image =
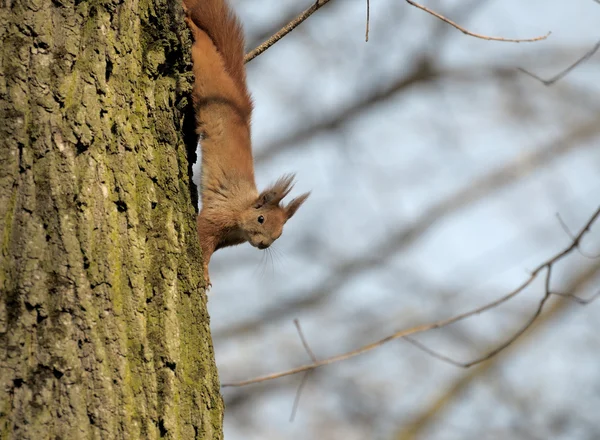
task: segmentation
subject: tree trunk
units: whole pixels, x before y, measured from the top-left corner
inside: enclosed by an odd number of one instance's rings
[[[135,0],[0,0],[0,205],[0,439],[221,439],[223,407],[209,328],[194,215],[195,198],[187,152],[193,150],[194,136],[189,102],[190,80],[189,37],[178,1],[154,0],[139,2]]]

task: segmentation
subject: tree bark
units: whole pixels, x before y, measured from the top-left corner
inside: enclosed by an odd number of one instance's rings
[[[0,241],[0,439],[222,439],[223,406],[209,328],[194,215],[195,197],[190,175],[194,139],[189,98],[190,85],[189,38],[179,3],[162,0],[0,0]]]

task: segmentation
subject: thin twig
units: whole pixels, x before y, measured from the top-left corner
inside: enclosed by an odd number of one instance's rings
[[[465,391],[474,381],[487,375],[499,367],[501,357],[497,357],[487,362],[479,365],[469,370],[444,388],[439,396],[435,397],[432,402],[416,414],[411,416],[411,421],[403,426],[400,431],[391,436],[395,439],[412,439],[422,437],[422,431],[438,418],[456,401],[456,397]],[[532,341],[534,336],[547,327],[567,310],[566,301],[558,302],[548,309],[546,313],[538,319],[527,334],[509,347],[504,353],[504,360],[508,353],[513,353],[518,349],[523,350],[526,341]],[[576,291],[597,275],[600,267],[596,266],[579,275],[571,285],[571,290]]]
[[[304,387],[307,382],[309,376],[311,372],[312,371],[306,371],[303,375],[300,383],[296,392],[292,409],[290,416],[290,422],[293,422],[295,418],[299,404],[301,394]]]
[[[458,367],[467,368],[465,364],[454,360],[433,350],[422,344],[418,341],[406,335],[403,339],[419,349],[432,356],[443,361]]]
[[[332,0],[316,0],[315,3],[304,11],[264,42],[247,54],[244,59],[245,63],[249,62],[264,52],[293,30],[319,9]],[[482,39],[494,41],[515,42],[531,42],[540,41],[546,39],[551,33],[550,31],[545,35],[527,39],[511,39],[500,37],[493,37],[475,33],[468,30],[438,13],[422,5],[411,0],[406,0],[407,3],[428,13],[454,27],[467,35]],[[366,34],[365,38],[368,42],[370,14],[370,1],[367,0],[367,15]]]
[[[557,218],[562,228],[565,232],[573,241],[575,238],[573,234],[563,220],[559,213],[556,213]],[[580,246],[578,246],[578,252],[584,257],[590,259],[596,259],[600,258],[600,254],[596,255],[592,255],[587,253],[582,250]]]
[[[545,304],[551,295],[555,295],[568,298],[582,305],[588,304],[596,299],[600,295],[600,291],[587,299],[583,299],[575,295],[555,292],[551,292],[551,279],[553,264],[559,259],[553,259],[545,265],[547,271],[545,281],[545,293],[533,315],[522,328],[518,331],[510,338],[502,344],[486,354],[472,361],[466,363],[457,361],[436,352],[411,338],[404,338],[423,351],[443,361],[462,368],[467,368],[483,362],[494,356],[511,344],[530,328],[542,312]],[[576,236],[571,235],[573,245],[578,248],[581,237],[589,228],[590,223]],[[596,217],[592,217],[593,222]]]
[[[540,36],[532,38],[524,39],[512,39],[501,37],[493,37],[475,33],[468,30],[447,18],[440,14],[412,0],[404,0],[409,4],[428,13],[452,26],[467,35],[481,39],[493,41],[512,42],[520,43],[521,42],[534,42],[544,40],[552,33],[550,31],[545,35]]]
[[[545,80],[534,74],[522,68],[517,68],[522,72],[541,82],[545,85],[548,86],[552,85],[563,78],[578,66],[584,62],[590,59],[600,48],[600,41],[598,41],[594,47],[587,52],[580,58],[574,63],[565,69],[549,79]]]
[[[368,42],[369,34],[370,14],[370,0],[366,0],[366,25],[365,42]]]
[[[222,387],[234,387],[267,381],[311,370],[348,359],[370,351],[383,345],[393,340],[434,329],[441,328],[494,308],[516,296],[532,283],[543,269],[547,269],[546,282],[546,292],[533,316],[523,328],[507,341],[491,352],[486,355],[486,360],[495,355],[511,344],[515,340],[524,333],[531,324],[540,314],[550,294],[550,281],[552,266],[579,246],[583,236],[589,231],[592,225],[600,215],[600,205],[588,221],[574,238],[571,244],[562,251],[538,266],[531,274],[529,278],[518,287],[504,296],[483,306],[453,317],[399,331],[379,340],[348,352],[285,371],[236,382],[223,383]]]
[[[245,56],[244,60],[245,64],[260,55],[289,33],[324,5],[331,0],[317,0],[314,4],[299,15],[276,33]]]
[[[574,241],[575,237],[560,215],[557,211],[556,216],[561,226],[570,239]]]
[[[306,371],[303,376],[299,385],[296,392],[292,409],[290,416],[290,422],[293,422],[298,408],[301,395],[303,389],[307,381],[311,371]],[[294,319],[294,323],[297,329],[299,336],[304,347],[309,356],[314,363],[318,362],[317,358],[314,354],[305,338],[303,333],[298,318]]]
[[[426,353],[442,361],[461,368],[465,369],[488,360],[511,344],[527,330],[532,326],[541,313],[544,306],[550,295],[555,295],[567,298],[581,305],[586,305],[592,302],[600,296],[600,290],[589,298],[585,299],[569,293],[562,293],[547,291],[541,301],[532,317],[529,320],[516,334],[500,346],[483,356],[469,362],[460,362],[433,350],[412,338],[406,337],[402,338]]]
[[[452,359],[446,356],[440,354],[413,340],[411,342],[420,349],[433,356],[443,361],[465,369],[481,363],[495,356],[509,346],[522,335],[526,332],[537,319],[541,313],[550,295],[551,294],[545,294],[531,318],[526,323],[523,327],[517,331],[514,335],[491,351],[484,355],[472,361],[464,363]]]
[[[297,329],[299,336],[304,347],[312,361],[316,363],[318,361],[315,355],[308,344],[305,338],[303,333],[298,319],[294,319],[294,323]]]
[[[570,293],[552,292],[550,293],[553,295],[560,296],[571,300],[581,305],[585,305],[589,304],[597,299],[600,295],[600,290],[588,298],[582,298],[576,295]]]

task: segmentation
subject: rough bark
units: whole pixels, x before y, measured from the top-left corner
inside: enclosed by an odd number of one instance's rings
[[[194,218],[194,196],[190,182],[188,154],[183,135],[189,109],[189,34],[185,28],[179,3],[162,0],[0,0],[0,119],[0,439],[222,439],[222,403],[212,347]]]

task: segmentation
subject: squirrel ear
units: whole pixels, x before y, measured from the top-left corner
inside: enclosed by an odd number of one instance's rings
[[[254,208],[258,209],[269,203],[272,198],[272,193],[268,191],[263,191],[258,197],[255,202],[253,206],[254,206]]]
[[[287,219],[290,219],[296,212],[309,196],[311,192],[307,192],[297,197],[290,201],[290,203],[285,207],[285,211],[287,216]]]
[[[277,206],[285,196],[287,196],[292,189],[294,176],[292,173],[281,177],[272,185],[263,191],[259,196],[254,206],[256,209],[266,205],[270,205]]]

